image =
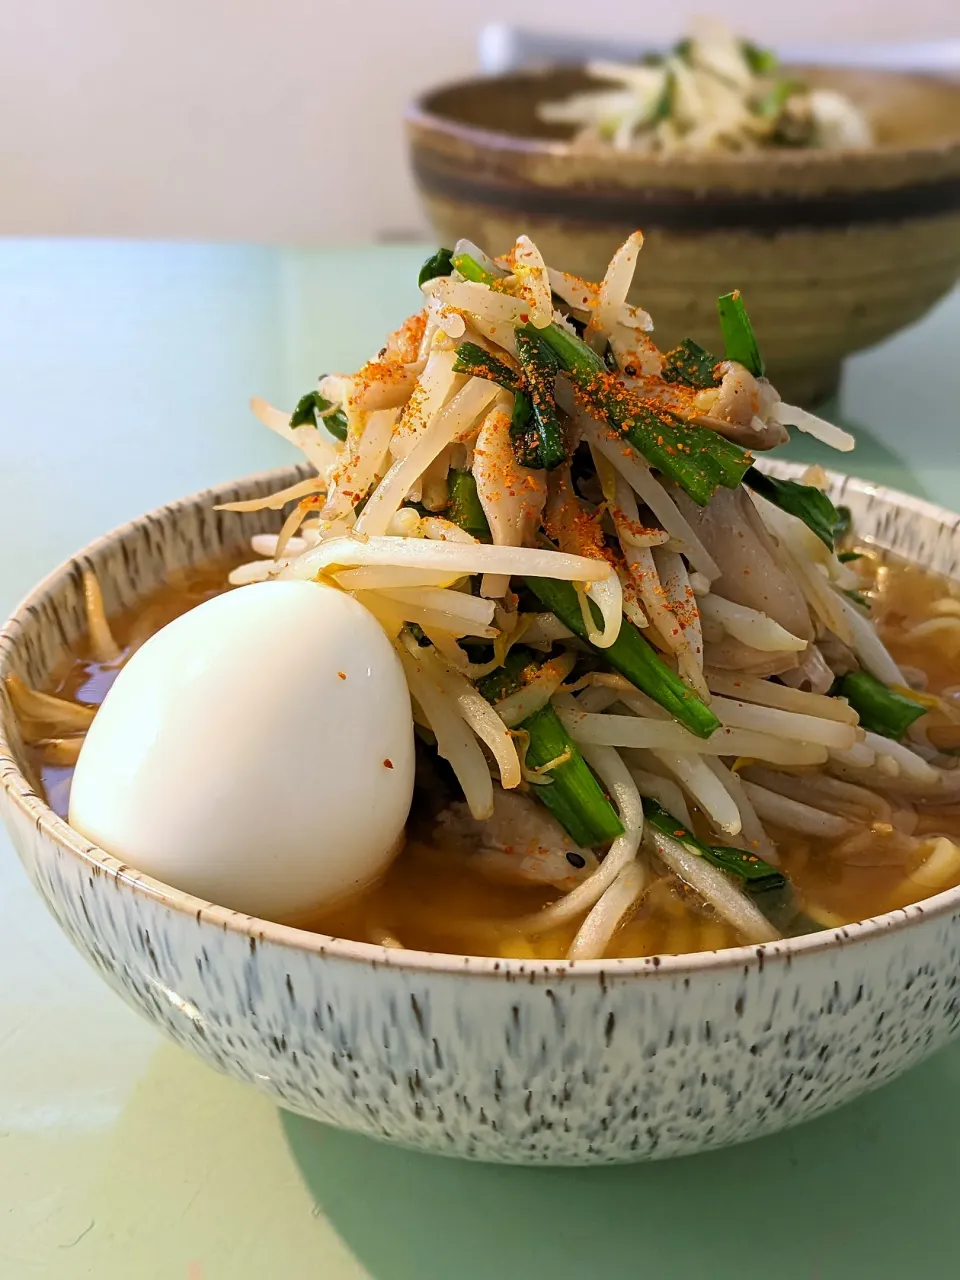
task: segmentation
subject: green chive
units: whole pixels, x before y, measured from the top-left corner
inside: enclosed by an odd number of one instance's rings
[[[553,780],[547,785],[531,787],[531,793],[549,809],[576,843],[585,848],[605,843],[622,833],[623,827],[618,815],[549,703],[516,727],[529,735],[525,761],[530,768],[539,768],[563,755],[569,758],[544,775]],[[477,688],[488,701],[494,703],[512,694],[535,677],[543,658],[521,646],[514,646],[508,653],[503,665],[477,683]]]
[[[741,364],[757,377],[765,376],[765,366],[757,344],[753,329],[739,290],[719,297],[717,303],[721,329],[727,358]]]
[[[601,358],[578,338],[559,325],[553,324],[542,330],[534,330],[555,352],[562,368],[598,417],[605,417],[635,450],[669,479],[677,483],[700,505],[705,505],[720,484],[735,488],[752,460],[748,454],[714,432],[685,423],[665,410],[652,408],[612,379]]]
[[[452,257],[452,251],[445,248],[439,248],[431,257],[427,258],[421,267],[418,277],[418,286],[422,286],[432,278],[449,276],[453,270]]]
[[[689,690],[679,677],[657,654],[631,622],[624,618],[617,638],[612,645],[604,648],[590,646],[610,666],[655,701],[698,737],[707,738],[720,726],[720,722],[708,706]],[[577,593],[572,584],[552,579],[526,577],[524,581],[547,609],[577,636],[589,643]],[[597,626],[602,621],[599,609],[589,601]]]
[[[454,371],[490,380],[511,391],[516,391],[520,384],[519,376],[503,362],[473,342],[463,342],[456,349],[454,366]]]
[[[477,681],[477,689],[491,703],[499,701],[513,693],[534,678],[543,659],[531,650],[520,645],[514,645],[507,654],[502,666]]]
[[[787,884],[787,879],[779,870],[755,855],[740,849],[723,846],[709,846],[698,840],[687,828],[653,800],[644,797],[642,802],[646,820],[662,834],[679,842],[690,852],[700,857],[719,869],[735,876],[743,882],[745,887],[752,892],[761,892],[781,888]]]
[[[717,384],[716,367],[718,359],[690,338],[686,338],[665,354],[661,375],[664,380],[671,383],[684,385],[698,390],[714,388]]]
[[[550,470],[562,465],[567,458],[565,445],[554,398],[554,384],[558,368],[558,361],[551,348],[535,333],[518,328],[516,338],[518,359],[522,368],[527,392],[531,402],[531,409],[537,440],[537,450],[541,466]]]
[[[848,506],[843,505],[836,507],[837,519],[834,531],[834,539],[837,544],[842,541],[850,535],[852,531],[852,512]]]
[[[549,810],[579,846],[588,848],[607,843],[623,833],[624,828],[616,811],[558,717],[552,705],[548,704],[516,726],[529,735],[525,760],[529,769],[539,768],[562,756],[568,757],[543,776],[552,780],[548,785],[533,785],[530,793]]]
[[[759,75],[767,74],[778,67],[779,59],[773,51],[763,48],[747,40],[740,40],[740,46],[741,52],[748,66],[753,73]]]
[[[764,119],[776,119],[782,112],[789,98],[806,91],[806,86],[795,80],[783,79],[776,82],[754,105],[754,113]]]
[[[290,419],[291,429],[303,425],[317,426],[321,424],[331,435],[342,441],[346,439],[348,427],[347,419],[343,410],[338,408],[335,412],[320,419],[319,415],[332,407],[330,402],[320,395],[319,391],[310,391],[301,397],[294,409]]]
[[[452,259],[452,265],[464,279],[474,282],[489,285],[497,278],[470,255],[466,254],[453,254]]]
[[[911,724],[925,714],[925,708],[911,699],[890,689],[864,670],[844,675],[839,682],[839,693],[846,698],[859,715],[861,725],[864,729],[898,741],[902,738]]]
[[[543,465],[536,425],[534,421],[532,400],[526,391],[518,390],[515,395],[510,428],[510,436],[519,465],[533,469],[541,469]]]
[[[839,532],[844,526],[844,517],[828,496],[817,488],[789,480],[782,480],[750,467],[744,475],[744,481],[749,487],[782,510],[800,519],[832,552]]]
[[[450,521],[482,542],[491,542],[491,533],[488,522],[478,495],[475,479],[469,471],[451,470],[448,483],[449,493],[448,504],[444,513]]]

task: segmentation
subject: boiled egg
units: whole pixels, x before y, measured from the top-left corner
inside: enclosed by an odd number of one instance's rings
[[[68,820],[78,831],[126,864],[179,889],[245,913],[275,919],[295,918],[359,892],[381,875],[399,850],[414,788],[414,741],[410,699],[400,662],[380,625],[360,603],[334,588],[302,581],[270,581],[237,588],[199,605],[155,634],[122,668],[86,736],[73,779]]]

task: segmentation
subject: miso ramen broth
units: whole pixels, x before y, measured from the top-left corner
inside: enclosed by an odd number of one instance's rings
[[[561,894],[553,885],[512,884],[477,872],[466,858],[438,838],[434,812],[438,804],[435,763],[418,782],[405,849],[379,885],[337,908],[293,923],[337,936],[425,950],[524,958],[563,957],[577,929],[577,921],[532,937],[509,922],[539,910]],[[960,867],[947,860],[937,869],[928,866],[929,845],[916,839],[939,835],[960,839],[960,801],[935,804],[905,800],[883,804],[859,832],[832,839],[801,834],[765,820],[797,898],[795,920],[783,928],[787,934],[841,925],[907,905],[960,882]],[[947,581],[865,549],[855,565],[880,635],[917,688],[941,698],[924,719],[923,741],[942,752],[941,763],[960,749],[960,593]],[[124,658],[173,618],[222,591],[232,563],[219,562],[172,578],[133,612],[109,620],[123,653],[121,661],[108,665],[92,659],[90,647],[80,649],[48,682],[46,692],[94,707],[103,700]],[[711,950],[740,944],[744,940],[707,905],[664,869],[645,890],[638,906],[618,930],[606,954],[623,957]],[[67,817],[72,766],[55,762],[57,751],[35,746],[28,748],[52,808]],[[854,815],[860,800],[838,782],[836,813]],[[736,762],[745,780],[751,778],[751,761]],[[803,768],[782,775],[803,781]],[[700,817],[692,808],[694,825],[699,831]]]

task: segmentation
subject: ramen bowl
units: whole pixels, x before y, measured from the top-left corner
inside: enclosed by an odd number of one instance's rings
[[[779,149],[740,154],[666,155],[573,147],[566,129],[537,120],[536,105],[597,85],[574,68],[468,80],[430,91],[407,109],[407,128],[414,176],[437,236],[445,245],[465,236],[492,253],[504,252],[522,231],[532,237],[549,263],[591,280],[601,279],[616,248],[638,227],[650,242],[638,266],[633,298],[656,317],[658,344],[665,350],[687,335],[711,350],[717,346],[716,298],[741,286],[775,383],[787,400],[813,404],[837,388],[842,360],[920,318],[960,276],[960,83],[879,71],[799,69],[809,83],[837,89],[862,109],[873,125],[878,144],[859,150]]]
[[[425,1151],[491,1161],[560,1165],[642,1160],[690,1153],[759,1136],[824,1113],[900,1074],[949,1040],[960,1026],[960,888],[857,925],[771,944],[689,955],[579,962],[510,960],[395,950],[326,936],[239,914],[156,882],[98,849],[60,820],[40,796],[7,694],[0,691],[0,809],[28,874],[66,935],[118,993],[167,1035],[212,1066],[264,1092],[279,1105],[317,1120]],[[291,468],[200,494],[142,517],[93,544],[42,582],[0,632],[0,680],[12,673],[37,686],[85,633],[82,570],[95,569],[111,613],[131,609],[172,572],[238,552],[251,534],[276,529],[276,512],[245,516],[213,511],[214,503],[266,494],[303,476]],[[859,535],[942,574],[956,576],[960,562],[960,530],[955,516],[911,497],[834,475],[833,496],[850,506]],[[776,474],[795,475],[798,468],[780,463]]]

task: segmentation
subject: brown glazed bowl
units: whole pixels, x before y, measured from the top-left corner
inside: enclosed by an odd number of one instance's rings
[[[406,118],[414,175],[440,242],[468,237],[495,254],[506,249],[522,231],[533,237],[550,264],[591,279],[600,279],[616,247],[637,227],[648,237],[637,271],[634,298],[654,316],[661,347],[690,335],[709,348],[717,346],[716,297],[741,287],[774,381],[786,399],[810,404],[836,390],[842,359],[920,318],[960,276],[960,82],[885,72],[803,68],[807,82],[840,90],[861,106],[873,123],[878,143],[871,148],[830,152],[804,149],[698,156],[670,156],[573,148],[564,127],[546,125],[535,116],[537,103],[566,96],[592,83],[579,69],[561,68],[465,81],[430,91],[409,107]]]

